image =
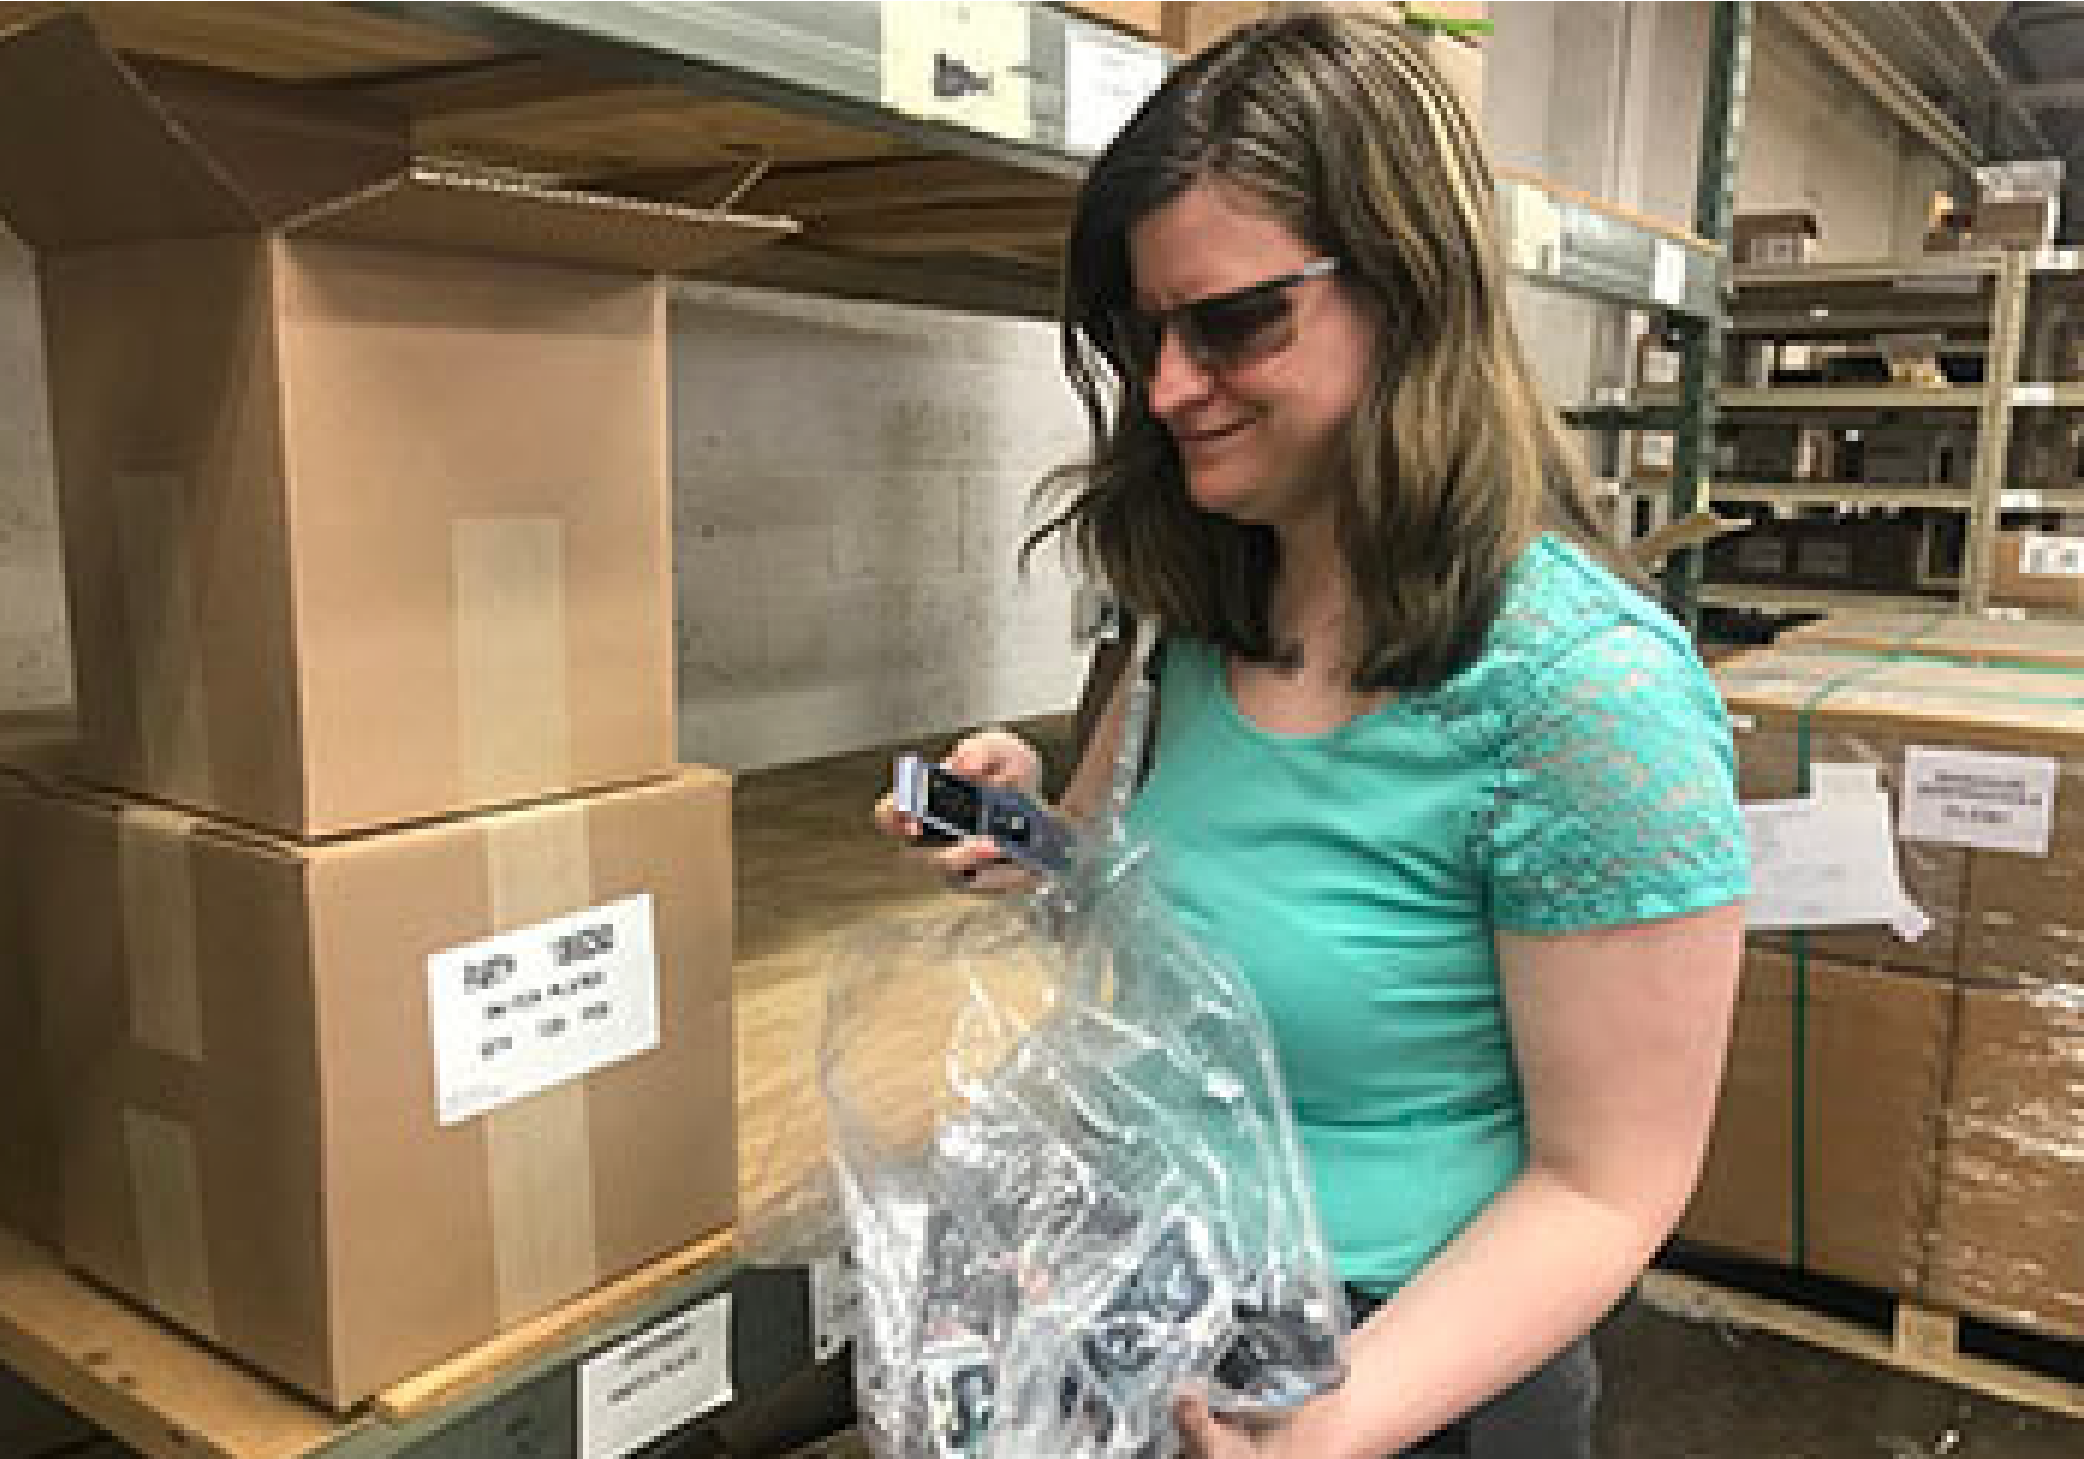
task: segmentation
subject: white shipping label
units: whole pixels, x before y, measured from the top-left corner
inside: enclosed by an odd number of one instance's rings
[[[2021,543],[2019,561],[2021,573],[2025,575],[2054,576],[2084,576],[2084,538],[2027,534]]]
[[[1511,183],[1510,264],[1524,273],[1543,275],[1555,272],[1560,268],[1563,231],[1561,213],[1555,200],[1543,190],[1527,183]]]
[[[1065,109],[1065,143],[1069,150],[1096,152],[1102,151],[1165,78],[1164,55],[1154,47],[1134,45],[1106,37],[1084,34],[1075,26],[1066,32]]]
[[[1901,820],[1904,838],[2044,856],[2048,854],[2060,766],[2054,758],[1911,746],[1906,748]]]
[[[658,978],[651,895],[644,894],[500,935],[428,958],[428,984],[440,1123],[455,1124],[658,1046]]]
[[[662,1436],[728,1402],[734,1397],[729,1368],[730,1296],[723,1294],[654,1324],[583,1362],[578,1373],[579,1459],[618,1459],[643,1449]]]
[[[1653,260],[1652,297],[1656,302],[1671,307],[1679,306],[1684,302],[1687,270],[1686,250],[1681,245],[1662,239],[1653,241]]]
[[[1746,905],[1745,924],[1752,930],[1871,925],[1889,925],[1903,940],[1914,940],[1929,929],[1929,920],[1908,896],[1901,882],[1886,795],[1846,790],[1802,799],[1747,803],[1742,807],[1751,852],[1753,888]]]

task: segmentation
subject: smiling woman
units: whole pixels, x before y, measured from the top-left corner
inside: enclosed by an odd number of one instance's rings
[[[1196,1456],[1581,1458],[1589,1453],[1594,1368],[1583,1336],[1640,1271],[1684,1208],[1706,1142],[1735,982],[1747,872],[1726,720],[1687,636],[1606,557],[1560,424],[1540,398],[1508,318],[1489,167],[1456,98],[1396,24],[1368,6],[1293,10],[1237,32],[1179,67],[1095,164],[1081,193],[1067,253],[1063,355],[1093,424],[1090,461],[1046,484],[1058,510],[1030,545],[1063,532],[1136,617],[1162,624],[1156,745],[1127,822],[1185,932],[1233,960],[1266,1009],[1322,1222],[1358,1315],[1348,1382],[1271,1427],[1232,1428],[1189,1400],[1181,1426]],[[1032,748],[997,730],[958,744],[949,764],[974,779],[1034,790],[1041,770]],[[1062,799],[1073,819],[1098,812],[1127,717],[1119,684]],[[982,841],[917,854],[980,889],[1021,885]],[[884,806],[879,821],[896,836],[913,830]]]

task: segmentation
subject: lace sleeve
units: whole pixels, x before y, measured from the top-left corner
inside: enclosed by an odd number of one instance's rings
[[[1733,754],[1727,722],[1711,680],[1689,652],[1640,626],[1616,626],[1594,635],[1534,675],[1505,738],[1488,835],[1493,921],[1504,931],[1558,932],[1672,917],[1738,900],[1747,890],[1747,850],[1734,792]]]

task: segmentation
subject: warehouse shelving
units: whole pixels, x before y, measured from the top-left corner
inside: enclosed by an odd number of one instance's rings
[[[0,26],[83,7],[117,49],[364,101],[408,118],[416,152],[567,187],[794,219],[799,233],[716,266],[704,279],[1042,318],[1057,306],[1057,254],[1079,177],[1108,126],[1162,77],[1168,58],[1158,46],[1053,5],[1019,5],[1017,24],[970,23],[960,12],[1015,9],[934,4],[578,3],[564,1],[284,3],[56,6],[0,3]],[[750,1398],[824,1386],[809,1271],[756,1269],[702,1243],[534,1325],[523,1342],[502,1340],[348,1417],[331,1415],[230,1364],[0,1233],[0,1359],[154,1459],[203,1454],[222,1459],[483,1459],[522,1453],[553,1459],[577,1453],[574,1416],[581,1363],[632,1333],[732,1294],[729,1364],[738,1398],[703,1421],[709,1435],[781,1421]],[[1516,272],[1535,283],[1688,320],[1710,345],[1726,271],[1713,226],[1703,240],[1527,174],[1500,177],[1498,211]],[[1743,49],[1720,40],[1725,72]],[[1719,26],[1749,8],[1724,2]],[[1727,214],[1727,155],[1717,186]]]
[[[1788,342],[1851,341],[1891,332],[1940,331],[1948,351],[1980,356],[1983,379],[1977,384],[1729,386],[1717,391],[1717,409],[1732,422],[1856,425],[1878,416],[1894,424],[1952,422],[1973,429],[1975,446],[1967,483],[1893,484],[1716,480],[1707,492],[1710,503],[1762,505],[1778,516],[1805,508],[1924,510],[1966,513],[1968,520],[1964,570],[1952,594],[1918,602],[1975,613],[1988,609],[1995,533],[2006,514],[2084,511],[2084,487],[2017,488],[2007,484],[2014,417],[2021,412],[2084,410],[2084,384],[2020,378],[2028,320],[2052,300],[2084,297],[2084,260],[2074,248],[1929,255],[1896,263],[1820,265],[1798,268],[1736,270],[1730,332],[1735,337]],[[1704,601],[1768,614],[1888,609],[1887,593],[1719,585]],[[1678,392],[1668,387],[1638,390],[1637,405],[1670,407]],[[1633,481],[1623,489],[1636,496],[1663,491],[1662,482]]]

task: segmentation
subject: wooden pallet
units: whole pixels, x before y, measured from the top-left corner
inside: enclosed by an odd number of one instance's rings
[[[1868,1313],[1856,1316],[1804,1297],[1798,1282],[1747,1283],[1743,1279],[1661,1269],[1648,1272],[1639,1285],[1638,1296],[1657,1310],[1686,1320],[1734,1329],[1762,1331],[2020,1405],[2084,1420],[2084,1383],[2024,1356],[2015,1361],[1972,1350],[2001,1330],[1891,1294],[1866,1292]],[[2084,1372],[2084,1344],[2069,1345],[2012,1334],[2010,1342],[2066,1354]],[[1772,1292],[1751,1289],[1769,1284]]]
[[[303,1459],[340,1449],[381,1452],[383,1431],[408,1427],[640,1308],[675,1286],[722,1267],[731,1252],[732,1234],[727,1231],[681,1249],[380,1394],[355,1415],[337,1417],[172,1329],[148,1313],[75,1276],[40,1248],[0,1229],[0,1362],[150,1459]]]

